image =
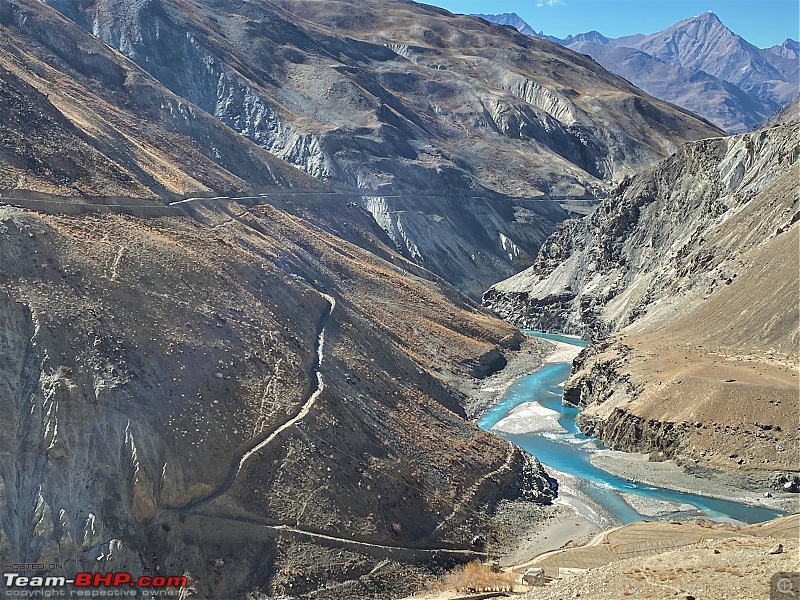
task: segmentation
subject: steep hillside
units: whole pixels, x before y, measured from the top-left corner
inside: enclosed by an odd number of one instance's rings
[[[3,141],[0,150],[0,189],[13,188],[32,189],[55,193],[92,195],[99,194],[153,197],[153,193],[142,185],[132,174],[98,151],[81,131],[70,122],[38,91],[0,66],[0,135]]]
[[[800,94],[794,100],[785,106],[768,120],[764,125],[768,127],[772,126],[788,124],[795,124],[800,123]]]
[[[459,394],[442,382],[446,375],[482,376],[504,366],[503,353],[520,343],[517,330],[479,310],[444,283],[420,277],[385,245],[382,249],[399,267],[275,207],[187,203],[147,218],[126,214],[100,214],[93,205],[64,205],[46,213],[0,206],[1,281],[0,394],[4,424],[0,436],[0,554],[3,562],[64,563],[68,570],[187,574],[199,597],[298,597],[325,585],[341,584],[328,597],[359,598],[408,589],[417,562],[432,565],[468,559],[481,547],[473,542],[494,502],[503,497],[548,502],[554,493],[538,463],[465,420]],[[353,214],[352,228],[369,236],[369,213]]]
[[[620,176],[669,152],[678,143],[712,131],[705,123],[649,97],[578,55],[476,20],[409,2],[294,1],[237,3],[164,0],[143,3],[56,1],[51,3],[146,70],[168,88],[270,152],[314,176],[368,189],[423,189],[430,193],[488,189],[511,195],[580,195],[598,190],[602,179]]]
[[[476,299],[488,285],[529,265],[541,242],[567,214],[550,201],[577,198],[589,203],[606,194],[608,183],[664,156],[684,141],[715,134],[717,130],[693,116],[651,98],[579,55],[489,24],[407,2],[358,3],[363,18],[352,19],[352,2],[192,2],[161,0],[134,3],[58,1],[4,0],[0,6],[0,64],[15,95],[32,100],[40,119],[47,115],[48,134],[27,150],[16,121],[5,123],[13,151],[0,181],[6,188],[71,195],[166,197],[335,188],[371,211],[402,254],[449,280]],[[89,180],[91,153],[111,176]],[[59,163],[58,150],[74,148],[71,166]]]
[[[318,185],[314,180],[280,161],[171,92],[125,58],[40,2],[4,2],[0,3],[0,75],[3,87],[0,109],[10,116],[2,121],[4,164],[0,173],[0,188],[77,195],[151,197],[206,191],[236,191]]]
[[[483,298],[487,305],[520,325],[568,331],[598,338],[634,322],[681,301],[679,294],[689,294],[702,300],[740,270],[733,257],[765,242],[769,234],[789,225],[797,199],[792,196],[792,180],[796,174],[797,126],[783,126],[751,134],[707,140],[687,145],[668,160],[619,187],[588,219],[564,222],[542,248],[533,267],[492,287]],[[711,234],[733,226],[739,212],[763,220],[764,237],[746,236],[743,241],[733,237],[728,246],[712,247],[708,245]],[[766,189],[782,181],[781,196],[770,201]]]
[[[771,469],[795,469],[798,459],[797,416],[798,278],[798,156],[798,125],[785,125],[751,134],[694,143],[617,191],[586,220],[568,222],[546,242],[532,268],[488,290],[484,303],[519,325],[571,331],[598,338],[612,334],[608,340],[593,345],[577,363],[564,400],[586,407],[580,419],[582,428],[601,437],[613,448],[660,452],[664,455],[689,457],[712,466],[742,469],[763,481]]]

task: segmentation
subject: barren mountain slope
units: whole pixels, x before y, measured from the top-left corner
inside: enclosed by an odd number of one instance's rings
[[[782,45],[760,50],[731,31],[711,11],[681,21],[664,30],[648,35],[638,34],[611,39],[594,30],[561,39],[536,32],[515,14],[481,16],[491,21],[512,25],[525,34],[553,41],[590,56],[612,72],[620,75],[654,96],[692,111],[731,133],[742,133],[760,127],[766,116],[771,115],[800,91],[798,76],[798,43],[788,38]]]
[[[319,187],[318,182],[278,160],[182,98],[175,96],[134,64],[50,8],[36,1],[0,1],[0,71],[3,81],[3,108],[15,117],[2,120],[7,161],[0,172],[0,187],[73,195],[130,196],[148,197],[203,191],[231,191],[294,186]]]
[[[516,322],[528,326],[571,330],[598,337],[615,332],[610,339],[595,344],[581,356],[565,392],[566,401],[586,407],[580,418],[582,428],[599,436],[614,448],[657,452],[696,459],[711,466],[741,469],[763,482],[769,469],[795,469],[798,461],[797,416],[799,410],[797,370],[798,324],[798,163],[798,125],[785,125],[751,134],[690,144],[650,172],[634,179],[583,222],[570,222],[547,241],[531,269],[492,288],[485,297],[485,303]]]
[[[473,307],[449,286],[412,275],[413,265],[398,267],[276,208],[187,204],[154,218],[95,213],[92,208],[68,209],[77,215],[44,214],[6,206],[1,208],[0,383],[4,425],[0,434],[0,558],[6,562],[65,563],[67,569],[187,574],[200,597],[233,598],[260,589],[267,596],[295,597],[327,584],[339,584],[327,597],[356,598],[408,589],[418,562],[457,561],[470,557],[487,507],[499,498],[524,496],[545,503],[553,493],[538,464],[464,420],[458,394],[443,383],[436,371],[483,374],[503,366],[501,351],[519,343],[516,330]]]
[[[797,199],[793,185],[797,175],[798,125],[786,125],[749,134],[690,143],[659,165],[619,187],[588,219],[566,221],[545,243],[531,268],[492,287],[483,298],[491,308],[520,325],[564,330],[598,337],[636,321],[664,313],[663,307],[686,307],[719,289],[743,267],[735,259],[772,238],[779,227],[788,227],[796,208]],[[756,235],[740,224],[747,216],[760,223]],[[780,192],[780,196],[770,195],[771,186]],[[719,246],[710,243],[720,236]]]
[[[2,138],[0,149],[0,189],[19,188],[66,194],[95,194],[124,195],[152,197],[153,193],[143,186],[133,176],[95,149],[79,129],[71,123],[39,92],[0,66],[0,134]]]
[[[800,94],[795,99],[786,105],[766,122],[765,126],[771,126],[800,123]]]
[[[491,283],[530,264],[541,242],[567,214],[547,198],[577,197],[589,202],[607,193],[606,179],[617,178],[666,154],[685,140],[716,134],[715,128],[672,106],[654,100],[580,55],[479,21],[406,2],[350,3],[191,2],[175,0],[144,2],[52,2],[70,21],[46,4],[29,0],[4,0],[0,5],[0,65],[18,78],[22,97],[35,98],[37,120],[47,116],[108,160],[114,172],[103,185],[81,180],[90,169],[82,150],[70,160],[84,162],[74,169],[48,163],[48,150],[30,150],[37,177],[6,167],[2,180],[7,187],[71,195],[162,196],[327,188],[324,179],[352,192],[351,200],[369,209],[400,252],[477,298]],[[70,149],[72,142],[56,143],[61,134],[48,135],[49,147]],[[31,149],[15,141],[13,163]],[[9,140],[25,135],[14,129]]]
[[[580,56],[566,50],[469,17],[457,17],[439,9],[404,1],[258,1],[249,3],[169,0],[136,3],[53,0],[52,4],[130,58],[172,90],[269,151],[315,176],[368,188],[408,188],[459,193],[483,187],[513,195],[580,195],[598,190],[603,178],[618,177],[671,151],[682,141],[712,134],[714,129],[690,114],[652,98]]]
[[[615,45],[633,47],[671,64],[698,69],[736,85],[762,102],[765,107],[773,106],[777,108],[789,101],[797,94],[798,81],[794,73],[787,71],[780,57],[754,46],[727,28],[712,11],[683,20],[664,30],[650,35],[639,35],[616,38],[611,42]],[[777,60],[781,65],[772,64]]]

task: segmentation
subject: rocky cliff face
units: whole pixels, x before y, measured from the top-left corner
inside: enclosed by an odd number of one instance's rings
[[[577,360],[564,400],[585,408],[579,422],[585,431],[595,433],[614,448],[661,453],[754,472],[789,468],[798,457],[794,420],[797,410],[797,327],[798,171],[798,125],[780,125],[757,133],[692,143],[647,173],[623,185],[584,220],[567,222],[544,244],[532,268],[488,290],[483,302],[520,326],[572,331],[605,341],[596,343]]]
[[[455,284],[476,299],[492,283],[529,265],[541,242],[567,214],[552,203],[577,198],[590,202],[605,195],[609,183],[661,157],[686,140],[714,134],[716,130],[693,116],[651,98],[581,56],[486,23],[404,2],[358,4],[363,19],[351,19],[352,4],[327,2],[185,3],[162,0],[146,2],[100,2],[5,0],[0,4],[0,27],[9,44],[0,53],[5,89],[14,90],[13,111],[28,102],[26,121],[39,123],[35,145],[25,144],[25,128],[12,119],[4,121],[8,166],[0,174],[6,196],[18,196],[21,190],[67,195],[162,197],[320,190],[351,190],[348,200],[369,208],[402,253]]]
[[[186,575],[200,597],[298,597],[327,584],[340,586],[330,597],[357,598],[406,589],[412,565],[465,560],[479,550],[471,544],[490,506],[505,497],[547,502],[555,495],[539,464],[465,420],[458,393],[443,383],[444,374],[467,376],[502,367],[502,354],[519,343],[517,331],[477,309],[450,287],[409,263],[376,237],[372,243],[399,267],[316,227],[301,218],[271,207],[188,203],[151,219],[127,214],[98,214],[96,207],[74,205],[44,213],[5,206],[0,209],[0,281],[0,390],[4,424],[0,437],[0,557],[4,562],[63,563],[68,574],[77,570]],[[351,235],[371,236],[368,213],[351,219]],[[379,564],[383,574],[378,582],[370,575]]]
[[[36,2],[0,2],[0,28],[6,42],[0,53],[0,73],[4,88],[3,110],[12,111],[18,118],[3,119],[5,167],[0,178],[2,189],[46,192],[69,196],[110,196],[163,197],[190,192],[231,192],[257,188],[265,190],[295,186],[314,187],[320,185],[225,126],[184,99],[173,94],[131,62],[46,5]],[[34,134],[29,140],[24,137],[32,130]]]
[[[511,321],[526,327],[556,329],[598,338],[647,317],[655,319],[667,313],[667,308],[686,304],[689,299],[704,299],[731,282],[739,269],[734,258],[762,244],[780,228],[791,225],[795,200],[789,194],[773,205],[751,201],[776,182],[793,177],[797,156],[797,126],[785,126],[752,134],[691,143],[652,170],[619,187],[588,219],[565,221],[545,243],[531,268],[489,289],[484,296],[484,303]],[[764,210],[763,238],[751,234],[734,242],[723,237],[734,215]],[[710,240],[721,240],[712,247]]]
[[[390,238],[397,249],[410,260],[432,271],[475,299],[479,298],[488,285],[496,280],[498,274],[513,273],[531,265],[535,251],[553,230],[556,224],[570,215],[555,202],[479,198],[455,198],[414,195],[410,196],[364,196],[358,200]]]

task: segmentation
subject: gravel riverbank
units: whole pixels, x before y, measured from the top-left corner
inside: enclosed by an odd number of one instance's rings
[[[504,566],[521,564],[543,553],[573,545],[607,527],[615,525],[616,521],[581,490],[583,480],[545,467],[549,475],[559,481],[559,495],[552,506],[542,506],[523,501],[503,502],[496,508],[488,552]],[[509,357],[508,365],[500,372],[482,381],[467,392],[469,397],[467,411],[470,418],[475,419],[501,399],[511,385],[520,378],[529,375],[544,364],[559,362],[570,362],[581,349],[567,344],[527,336],[520,351]],[[549,421],[549,412],[528,411],[531,418],[538,417]]]
[[[793,494],[771,491],[772,498],[764,498],[763,492],[745,489],[745,482],[732,480],[729,474],[725,479],[722,475],[700,477],[686,472],[683,468],[671,461],[650,461],[648,455],[643,454],[606,450],[594,454],[591,460],[594,465],[610,473],[638,482],[653,486],[751,504],[760,505],[790,513],[800,512],[800,499],[797,494]]]
[[[473,380],[458,387],[467,397],[465,408],[468,418],[475,420],[479,418],[484,412],[501,399],[511,385],[517,380],[532,373],[546,362],[555,362],[549,359],[559,350],[556,346],[557,342],[552,342],[526,335],[519,350],[507,356],[508,363],[502,370],[482,380]]]

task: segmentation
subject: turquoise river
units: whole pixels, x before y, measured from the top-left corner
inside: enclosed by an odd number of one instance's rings
[[[482,429],[489,430],[522,403],[537,402],[542,406],[560,413],[558,421],[565,431],[560,433],[511,434],[498,432],[503,437],[537,457],[545,466],[582,479],[586,483],[582,487],[593,500],[622,523],[629,523],[646,518],[625,502],[620,493],[635,494],[651,499],[682,505],[692,505],[695,509],[667,514],[665,518],[703,516],[715,519],[732,519],[748,523],[766,521],[782,514],[768,508],[646,485],[614,475],[593,465],[590,460],[592,454],[604,448],[598,441],[581,433],[574,422],[579,410],[562,405],[562,384],[569,377],[571,362],[546,364],[531,374],[516,381],[501,399],[477,421]],[[587,345],[577,338],[525,331],[529,334],[578,346]]]

